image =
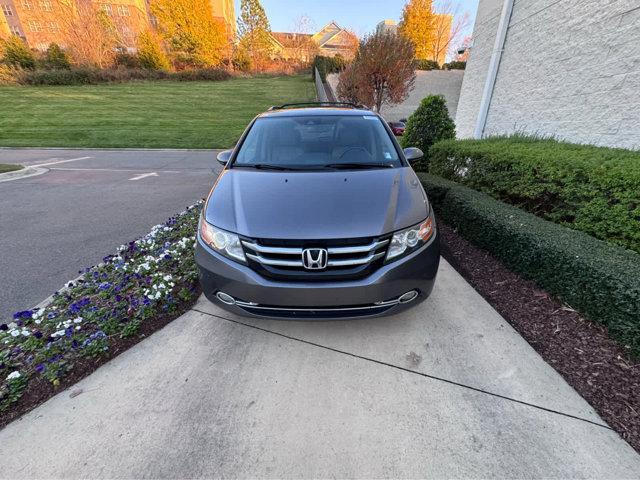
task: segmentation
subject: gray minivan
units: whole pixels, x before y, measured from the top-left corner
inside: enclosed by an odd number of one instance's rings
[[[206,201],[197,236],[196,257],[203,291],[208,299],[226,309],[241,315],[296,319],[324,319],[365,317],[396,313],[425,299],[432,291],[440,259],[438,235],[433,211],[422,186],[410,164],[424,155],[416,148],[401,149],[386,122],[378,115],[364,108],[345,104],[294,104],[275,107],[253,119],[234,149],[219,153],[218,161],[225,165]]]

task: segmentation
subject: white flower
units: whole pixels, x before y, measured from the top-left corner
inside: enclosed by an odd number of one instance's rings
[[[17,379],[21,377],[21,375],[19,371],[13,371],[13,372],[9,374],[6,378],[6,380],[12,380]]]
[[[13,330],[10,332],[12,337],[16,337],[20,335],[20,332],[17,330]]]
[[[77,324],[82,322],[83,320],[83,318],[81,317],[78,317],[72,321]]]
[[[26,337],[30,336],[30,332],[26,329],[23,329],[21,333],[22,335]]]

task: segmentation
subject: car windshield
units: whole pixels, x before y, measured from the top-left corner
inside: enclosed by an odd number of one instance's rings
[[[232,167],[250,167],[270,169],[307,169],[374,168],[389,168],[402,166],[398,153],[387,131],[378,117],[370,115],[354,116],[312,116],[266,117],[257,119],[242,144]]]

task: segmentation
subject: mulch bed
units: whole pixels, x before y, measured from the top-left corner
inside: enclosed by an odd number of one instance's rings
[[[61,379],[60,384],[56,387],[49,381],[43,377],[36,378],[29,383],[20,399],[1,414],[0,419],[0,430],[14,420],[28,412],[55,395],[78,382],[92,373],[99,367],[140,342],[153,333],[162,328],[188,311],[197,301],[201,293],[199,284],[190,301],[180,304],[175,312],[159,316],[151,320],[142,322],[136,336],[125,338],[111,338],[109,346],[109,350],[99,357],[82,359],[73,364],[73,369]],[[79,390],[72,390],[69,395],[76,396],[82,392]]]
[[[464,239],[451,228],[440,221],[439,228],[441,235],[442,255],[530,344],[582,397],[586,399],[604,420],[636,450],[640,453],[640,362],[631,358],[622,346],[613,341],[603,327],[580,316],[580,314],[521,276],[511,271],[489,253],[473,245]]]

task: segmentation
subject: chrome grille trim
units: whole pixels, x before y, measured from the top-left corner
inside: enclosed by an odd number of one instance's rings
[[[386,252],[382,252],[374,255],[370,255],[367,257],[358,259],[336,260],[328,260],[328,267],[354,266],[367,264],[372,262],[380,258],[386,254]]]
[[[344,268],[366,266],[386,256],[387,247],[390,241],[389,239],[369,241],[363,245],[331,246],[326,248],[328,256],[327,267],[322,271]],[[283,267],[303,271],[309,271],[304,267],[303,256],[306,247],[285,247],[262,245],[256,240],[241,240],[247,258],[252,261],[269,267]],[[299,245],[312,244],[310,240],[300,240]],[[318,243],[322,245],[323,241],[319,239]]]
[[[270,247],[261,245],[243,240],[242,243],[244,246],[256,252],[263,253],[272,254],[293,255],[297,255],[301,256],[303,249],[301,248],[274,247]],[[299,264],[302,265],[302,263]]]
[[[331,247],[327,249],[329,254],[345,254],[366,253],[377,249],[388,244],[390,240],[383,240],[381,241],[374,242],[368,245],[363,246],[345,247]]]
[[[272,259],[263,257],[259,255],[244,253],[247,257],[255,261],[266,265],[277,266],[294,267],[298,267],[303,268],[303,264],[301,259],[297,261],[289,260]]]

